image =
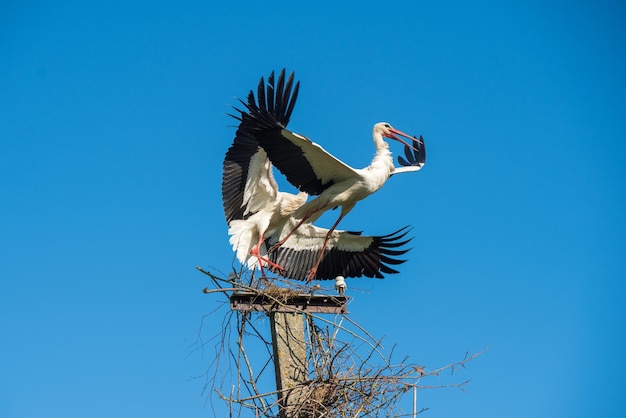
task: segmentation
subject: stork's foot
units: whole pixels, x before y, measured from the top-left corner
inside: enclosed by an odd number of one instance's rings
[[[270,271],[274,272],[278,272],[278,274],[283,275],[284,275],[285,269],[279,265],[268,261],[267,262],[273,264],[269,267],[271,267]],[[261,261],[259,261],[259,267],[261,274],[261,279],[268,281],[268,277]]]
[[[265,267],[269,267],[272,272],[276,272],[281,275],[285,273],[285,268],[265,258],[261,257],[259,257],[259,266],[263,277],[266,277],[265,271],[263,264],[264,263],[268,264]]]
[[[317,272],[317,267],[315,267],[310,270],[308,275],[306,281],[307,284],[311,282],[315,277]]]
[[[281,272],[281,273],[285,271],[285,268],[269,260],[270,259],[263,258],[262,260],[273,270],[277,270]]]
[[[284,244],[284,241],[280,241],[271,246],[267,252],[270,253],[274,252],[275,251],[279,248]]]
[[[278,264],[273,262],[267,258],[262,256],[259,252],[253,249],[250,254],[257,258],[259,267],[261,271],[262,276],[265,277],[264,265],[269,266],[272,271],[278,271],[280,275],[285,272],[285,268],[284,268]]]

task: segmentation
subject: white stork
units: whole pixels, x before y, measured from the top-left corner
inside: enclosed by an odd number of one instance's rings
[[[224,162],[222,193],[225,213],[229,228],[230,242],[240,262],[252,269],[257,263],[262,270],[264,265],[269,265],[277,269],[282,269],[262,254],[262,246],[266,238],[281,230],[292,214],[307,201],[307,193],[301,192],[296,195],[279,191],[272,172],[272,166],[263,149],[243,132],[238,131],[234,142],[227,152]],[[254,256],[256,260],[249,257]]]
[[[340,222],[353,208],[357,202],[380,189],[392,174],[422,169],[425,161],[425,151],[423,140],[412,137],[394,128],[387,122],[376,123],[373,129],[373,137],[376,153],[370,165],[362,169],[352,168],[327,152],[322,147],[303,136],[286,129],[286,124],[276,118],[270,109],[277,109],[290,115],[294,107],[300,83],[295,86],[292,96],[293,72],[285,85],[284,69],[275,84],[272,72],[266,86],[262,78],[258,88],[258,105],[252,91],[248,94],[248,102],[241,102],[247,110],[238,110],[242,116],[233,116],[240,121],[239,131],[244,132],[252,138],[263,148],[272,164],[278,168],[293,185],[303,192],[316,197],[299,207],[292,216],[300,221],[270,249],[270,254],[285,244],[305,222],[314,222],[326,211],[341,206],[340,215],[327,233],[318,256],[317,262],[312,265],[307,281],[314,278],[325,254],[325,250],[333,233]],[[405,152],[410,162],[401,161],[405,167],[395,168],[388,143],[383,138],[397,140],[405,145]],[[412,144],[402,140],[400,135],[411,140]],[[411,149],[416,153],[411,154]]]
[[[240,261],[252,268],[256,264],[262,269],[264,265],[271,270],[297,280],[311,279],[310,271],[315,268],[317,279],[332,279],[339,275],[350,277],[383,277],[382,273],[398,273],[386,264],[396,265],[405,262],[394,257],[406,253],[409,249],[395,249],[406,244],[410,240],[400,241],[407,233],[406,228],[384,236],[368,236],[342,231],[331,231],[298,221],[293,215],[306,201],[306,193],[302,192],[296,195],[279,191],[267,155],[252,135],[240,125],[233,144],[225,156],[222,189],[224,208],[229,228],[230,241]],[[267,116],[286,127],[293,106],[281,106],[290,101],[283,98],[283,94],[291,95],[291,89],[274,90],[273,73],[268,80],[272,88],[268,93],[266,102],[264,89],[260,104]],[[418,162],[418,156],[406,151],[408,162],[403,159],[400,163],[409,167]],[[288,233],[291,238],[273,252],[267,253],[267,247],[283,239]],[[279,85],[284,87],[284,70],[279,76]],[[290,103],[295,103],[298,87],[297,83]],[[293,80],[293,73],[286,84],[291,87]],[[265,86],[262,79],[260,86]]]

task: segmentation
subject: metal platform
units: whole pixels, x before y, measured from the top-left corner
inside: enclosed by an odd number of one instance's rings
[[[347,308],[348,297],[337,295],[321,295],[301,294],[285,296],[281,295],[277,296],[262,293],[242,292],[234,292],[230,297],[231,310],[244,311],[275,312],[300,312],[315,313],[338,314],[344,314],[348,313]]]

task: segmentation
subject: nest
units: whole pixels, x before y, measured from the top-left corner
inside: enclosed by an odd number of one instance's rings
[[[264,295],[276,300],[276,303],[285,305],[289,299],[300,295],[300,292],[296,289],[289,287],[278,286],[270,282],[264,286],[257,289],[259,295]]]
[[[271,366],[276,363],[276,354],[269,336],[267,315],[257,312],[229,311],[224,317],[221,334],[217,337],[215,361],[208,368],[206,389],[226,403],[232,416],[249,410],[250,416],[302,418],[366,416],[370,417],[415,416],[427,408],[417,409],[415,399],[418,389],[441,387],[463,387],[469,381],[423,385],[422,380],[435,376],[441,381],[441,371],[448,370],[452,372],[477,356],[480,352],[434,370],[404,360],[393,362],[394,350],[385,351],[381,340],[376,340],[362,327],[345,315],[334,315],[333,319],[303,311],[297,313],[302,319],[301,328],[292,339],[296,345],[304,348],[306,355],[301,355],[301,361],[293,367],[298,377],[290,387],[274,390],[278,370]],[[249,278],[245,283],[240,274],[224,279],[198,268],[212,279],[216,288],[204,292],[229,294],[234,291],[252,292],[261,296],[272,298],[276,304],[286,303],[288,299],[306,292],[312,292],[311,288],[276,279],[272,280]],[[400,406],[400,401],[408,393],[413,395],[413,412],[407,414]]]

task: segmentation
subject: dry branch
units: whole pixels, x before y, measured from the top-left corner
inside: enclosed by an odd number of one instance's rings
[[[228,405],[231,416],[239,416],[246,411],[257,417],[278,417],[288,407],[290,417],[306,418],[321,417],[366,417],[415,416],[426,409],[418,411],[415,404],[417,390],[431,388],[462,387],[470,381],[441,384],[422,384],[423,379],[434,377],[448,370],[452,373],[485,351],[466,356],[462,360],[431,370],[416,364],[406,363],[406,358],[397,364],[392,361],[393,349],[385,355],[381,340],[377,340],[361,326],[345,315],[335,315],[332,319],[300,310],[305,320],[305,341],[308,375],[303,382],[290,389],[302,392],[299,404],[285,405],[289,398],[287,391],[267,390],[274,382],[273,368],[267,366],[274,360],[270,343],[263,335],[263,328],[268,326],[267,316],[260,312],[229,311],[224,320],[221,339],[216,348],[217,353],[230,353],[227,357],[220,355],[211,366],[215,372],[207,375],[207,387]],[[271,280],[249,276],[244,279],[241,274],[231,273],[228,280],[196,267],[210,278],[215,288],[203,290],[208,294],[222,293],[228,298],[232,292],[243,291],[268,298],[276,305],[284,305],[290,297],[328,290],[317,287],[312,288],[276,278]],[[406,414],[399,408],[399,401],[412,390],[414,399],[413,413]],[[228,329],[236,328],[237,333],[233,339]]]

